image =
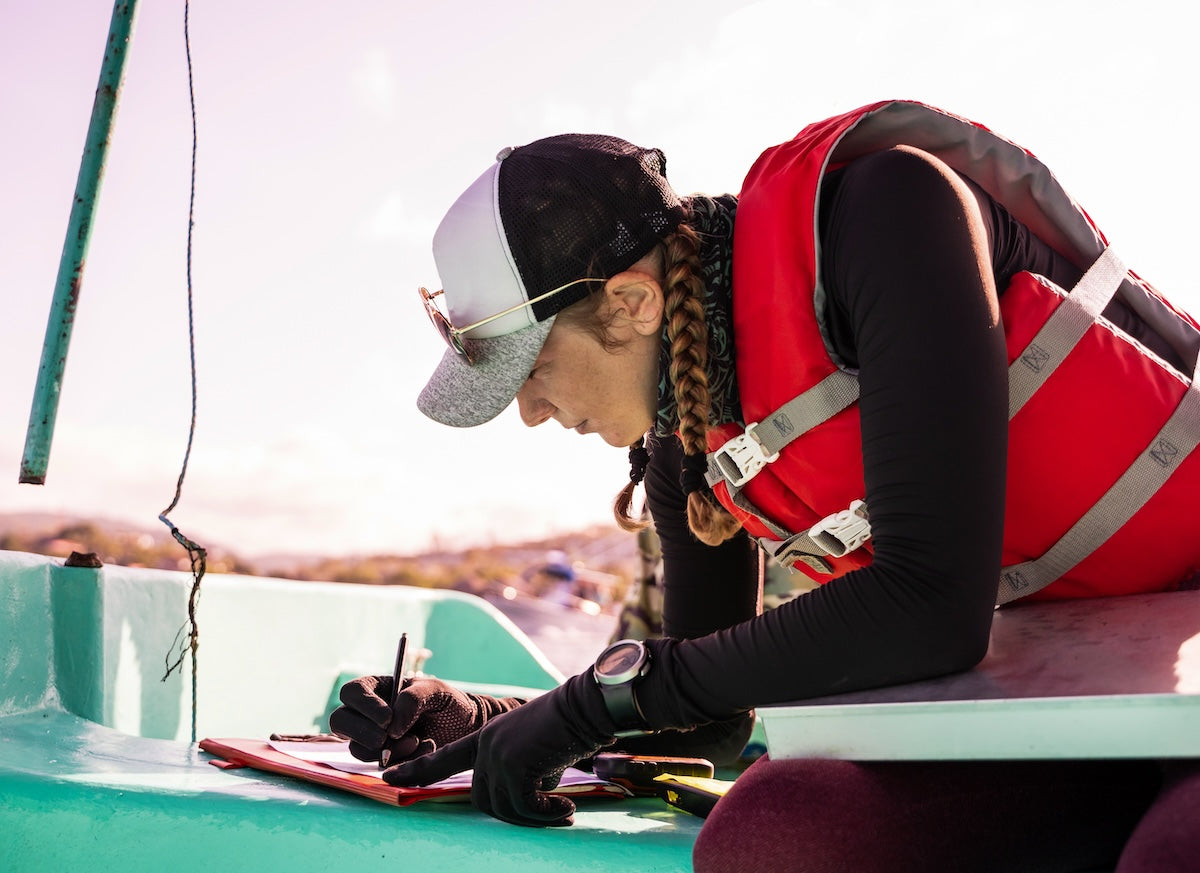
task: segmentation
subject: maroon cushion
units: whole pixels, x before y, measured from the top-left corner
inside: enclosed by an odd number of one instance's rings
[[[772,761],[764,757],[751,766],[710,813],[693,849],[695,873],[761,870],[879,873],[901,870],[940,871],[1055,871],[1110,867],[1161,784],[1160,767],[1153,761],[932,762],[887,762],[865,763],[811,759]]]

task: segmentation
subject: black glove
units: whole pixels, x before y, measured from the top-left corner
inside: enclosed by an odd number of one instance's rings
[[[386,675],[362,677],[345,684],[338,693],[342,703],[330,716],[330,728],[333,733],[350,740],[350,751],[356,758],[366,761],[379,761],[385,748],[389,753],[389,762],[398,762],[433,751],[479,730],[489,719],[521,705],[524,701],[518,698],[497,698],[464,692],[438,679],[420,678],[411,681],[401,690],[394,713],[390,705],[393,677]]]
[[[381,777],[390,784],[400,786],[428,785],[473,767],[471,800],[478,809],[512,824],[538,827],[572,825],[575,804],[564,796],[543,793],[556,787],[565,768],[611,744],[615,727],[589,670],[516,709],[491,720],[478,731],[433,752],[385,770]]]

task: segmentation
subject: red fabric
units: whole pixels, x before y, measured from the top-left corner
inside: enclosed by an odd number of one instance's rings
[[[765,757],[750,767],[710,812],[694,847],[693,862],[695,873],[725,873],[736,870],[768,870],[795,873],[943,873],[1047,873],[1111,868],[1131,832],[1162,782],[1157,764],[1150,761],[928,762],[859,763],[811,759],[771,761]],[[1200,793],[1158,823],[1138,830],[1149,835],[1176,827],[1190,808],[1193,823]],[[1149,856],[1149,866],[1121,868],[1119,873],[1182,873],[1196,866],[1154,866],[1162,856]]]
[[[1075,349],[1010,424],[1003,565],[1012,565],[1041,556],[1100,498],[1152,441],[1187,389],[1187,381],[1103,323],[1092,324]],[[1195,452],[1182,463],[1153,499],[1103,546],[1057,582],[1029,599],[1053,599],[1155,592],[1175,585],[1195,573],[1200,560],[1193,518],[1200,472],[1200,452]],[[1018,274],[1000,302],[1011,363],[1021,354],[1066,293],[1028,273]]]
[[[829,166],[902,143],[928,150],[985,188],[1016,217],[1081,269],[1089,266],[1106,245],[1103,236],[1034,156],[974,123],[918,103],[895,101],[874,104],[805,128],[795,139],[766,151],[751,168],[740,195],[735,233],[734,309],[739,387],[746,422],[759,422],[836,369],[820,333],[816,299],[819,289],[815,217],[819,182]],[[1188,382],[1136,344],[1099,322],[1011,423],[1003,564],[1009,566],[1041,556],[1088,510],[1148,445],[1174,409]],[[1200,569],[1200,548],[1189,508],[1200,485],[1200,451],[1182,463],[1166,486],[1110,541],[1034,598],[1038,599],[1101,596],[1168,590]],[[796,534],[865,496],[858,404],[795,439],[742,490],[748,500],[781,528]],[[1001,299],[1010,363],[1021,355],[1063,293],[1025,272],[1017,275]],[[834,569],[828,576],[799,563],[794,568],[823,583],[871,562],[871,541],[848,556],[826,559]],[[731,502],[723,482],[713,490],[754,536],[774,537],[766,527]],[[710,430],[710,451],[741,432],[735,425]],[[1155,290],[1141,282],[1139,291],[1162,300]]]

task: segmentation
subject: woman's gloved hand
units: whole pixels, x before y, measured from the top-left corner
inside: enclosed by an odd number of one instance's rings
[[[492,718],[520,706],[524,701],[518,698],[498,698],[461,691],[438,679],[420,678],[409,681],[400,692],[394,712],[390,705],[394,678],[386,675],[361,677],[345,684],[338,693],[342,703],[330,716],[331,732],[350,740],[350,751],[357,759],[378,762],[386,749],[389,763],[404,761],[450,744],[477,731]]]
[[[565,768],[613,743],[614,726],[589,670],[515,709],[491,720],[479,730],[433,752],[385,770],[381,777],[390,784],[400,786],[427,785],[468,769],[474,768],[471,797],[476,808],[509,823],[537,827],[572,825],[575,804],[564,796],[545,794],[556,786]]]

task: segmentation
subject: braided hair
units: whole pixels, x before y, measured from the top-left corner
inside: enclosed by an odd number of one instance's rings
[[[715,501],[708,490],[704,477],[707,466],[707,434],[711,403],[707,374],[708,334],[704,314],[705,285],[701,272],[698,234],[689,224],[683,223],[658,245],[663,268],[664,316],[670,351],[669,378],[673,387],[680,424],[679,434],[685,455],[679,481],[687,497],[688,524],[694,536],[708,545],[717,545],[734,536],[741,524]],[[629,483],[619,492],[614,503],[614,516],[620,528],[633,532],[645,528],[648,522],[633,517],[630,511],[634,489],[643,479],[648,458],[643,439],[630,447],[631,474]]]

